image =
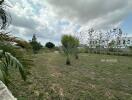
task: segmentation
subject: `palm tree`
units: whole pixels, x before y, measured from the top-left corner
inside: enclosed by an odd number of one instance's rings
[[[4,1],[5,0],[1,0],[0,3],[0,17],[2,21],[1,24],[1,29],[4,29],[8,26],[10,22],[10,18],[11,18],[9,14],[7,14],[4,8],[4,3],[3,5]]]
[[[29,48],[29,43],[27,43],[27,42],[14,37],[9,36],[8,34],[4,33],[2,34],[1,32],[0,37],[0,80],[4,82],[6,84],[8,84],[9,80],[9,76],[10,76],[8,72],[10,70],[8,69],[14,68],[18,68],[20,73],[23,80],[26,80],[26,75],[24,69],[26,67],[30,64],[30,60],[28,58],[24,58],[24,52],[22,51],[24,47],[25,50],[28,50]]]
[[[4,82],[6,84],[10,83],[9,82],[9,70],[12,68],[18,68],[20,73],[23,80],[26,80],[26,75],[24,69],[25,64],[26,66],[27,61],[22,57],[20,51],[21,53],[20,49],[17,49],[15,45],[15,44],[19,45],[19,48],[23,47],[22,46],[27,49],[28,46],[25,44],[29,44],[27,42],[23,41],[20,40],[15,37],[11,37],[8,33],[0,32],[0,80]],[[0,24],[0,28],[3,29],[5,29],[9,24],[8,14],[6,12],[3,6],[4,0],[1,0],[0,3],[0,17],[2,21]]]
[[[61,41],[61,42],[63,46],[63,50],[67,58],[66,60],[66,64],[69,65],[71,64],[70,59],[71,54],[74,54],[76,56],[76,60],[78,57],[77,52],[77,48],[79,44],[79,40],[76,38],[70,35],[63,35]]]
[[[78,59],[79,59],[78,52],[79,40],[79,39],[74,37],[74,46],[73,44],[75,58]]]

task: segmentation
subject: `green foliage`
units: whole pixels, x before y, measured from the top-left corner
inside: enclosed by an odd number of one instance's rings
[[[64,48],[64,51],[68,53],[69,55],[69,53],[73,53],[75,49],[79,46],[79,40],[76,38],[70,35],[63,35],[61,41],[62,44]]]
[[[38,42],[35,34],[34,34],[32,38],[32,42],[31,40],[30,43],[32,47],[34,53],[36,53],[44,46],[40,45],[42,44]]]
[[[4,50],[0,50],[0,81],[1,79],[4,83],[8,84],[9,80],[8,81],[9,72],[8,72],[10,68],[14,67],[17,68],[18,68],[23,80],[26,80],[26,73],[25,75],[23,66],[18,59],[13,56],[9,53],[7,52],[2,51]]]
[[[61,43],[62,41],[62,45],[66,48],[72,48],[77,45],[78,45],[78,42],[76,38],[70,35],[63,35],[62,38]]]
[[[6,43],[7,45],[7,42],[14,42],[16,46],[20,47],[21,48],[28,50],[27,51],[31,50],[32,47],[31,46],[29,43],[19,38],[15,37],[9,35],[9,33],[0,32],[0,41],[2,42],[1,46],[4,42],[4,45]]]
[[[74,44],[74,54],[76,59],[79,59],[78,53],[79,53],[78,47],[79,45],[79,41],[76,37],[74,40],[75,41]]]
[[[26,63],[23,58],[23,56],[17,56],[15,55],[19,55],[23,54],[17,51],[21,51],[21,49],[17,50],[14,44],[18,45],[21,48],[22,47],[26,49],[29,45],[28,46],[25,44],[29,44],[27,42],[20,40],[15,37],[10,36],[8,33],[0,32],[0,80],[4,82],[6,84],[8,84],[10,82],[9,79],[10,75],[9,73],[10,69],[14,68],[12,67],[19,69],[19,71],[23,80],[26,80],[26,75],[24,69],[24,64],[26,64]],[[1,29],[5,29],[9,24],[9,17],[10,17],[6,12],[4,8],[5,8],[3,4],[4,0],[1,0],[0,3],[0,12],[1,24],[0,22]]]
[[[55,44],[51,42],[47,42],[45,46],[46,47],[50,49],[54,48],[55,46]]]
[[[70,65],[70,55],[73,54],[77,57],[77,52],[78,52],[77,48],[79,45],[79,40],[76,38],[70,35],[63,35],[61,41],[61,42],[63,46],[63,50],[67,57],[66,64],[69,65]]]
[[[11,70],[9,69],[15,68],[19,69],[19,71],[22,77],[22,79],[26,80],[26,74],[27,70],[26,72],[25,68],[28,68],[29,65],[31,65],[31,60],[29,60],[29,58],[25,56],[26,53],[29,48],[25,48],[29,46],[29,44],[27,42],[20,40],[19,41],[17,37],[17,39],[8,35],[3,33],[3,35],[1,32],[0,37],[0,52],[1,50],[0,55],[0,71],[1,69],[0,73],[1,77],[0,75],[0,80],[1,80],[6,84],[10,83],[9,79],[10,77],[9,73],[7,73]],[[28,45],[23,46],[23,49],[21,46],[17,46],[14,44],[23,44],[21,43],[25,43]],[[15,43],[12,43],[13,42]]]
[[[3,50],[4,52],[8,52],[12,54],[12,56],[16,57],[22,64],[25,68],[28,68],[29,65],[31,65],[31,61],[33,61],[28,59],[30,58],[26,55],[28,54],[27,50],[20,47],[18,47],[9,43],[4,42],[0,42],[0,50]]]
[[[6,6],[2,3],[4,3],[4,0],[1,0],[0,3],[0,13],[1,23],[0,21],[1,26],[0,27],[1,29],[5,29],[9,24],[10,23],[10,19],[11,19],[9,14],[7,14],[6,10],[5,12],[5,7],[3,6]]]

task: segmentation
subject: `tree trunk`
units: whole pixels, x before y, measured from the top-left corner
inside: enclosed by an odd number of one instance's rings
[[[75,56],[76,59],[79,59],[79,57],[77,53]]]
[[[68,54],[66,61],[66,65],[71,65],[70,59]]]

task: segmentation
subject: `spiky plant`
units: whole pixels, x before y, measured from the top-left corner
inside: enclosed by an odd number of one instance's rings
[[[24,66],[26,66],[28,61],[23,58],[22,54],[21,47],[27,49],[29,46],[27,42],[20,40],[15,37],[11,37],[8,33],[0,32],[0,80],[4,82],[6,84],[10,83],[9,82],[9,78],[10,74],[9,73],[10,69],[14,68],[18,68],[20,73],[23,80],[26,80],[26,75],[24,71]],[[0,28],[3,30],[4,29],[8,26],[10,21],[9,20],[9,16],[6,12],[3,5],[4,1],[5,0],[1,0],[0,3],[0,16],[1,20],[2,20],[0,24]],[[15,45],[16,44],[20,47],[16,47]]]
[[[70,56],[73,54],[77,56],[78,56],[77,53],[77,48],[79,44],[79,43],[78,39],[70,35],[63,35],[61,41],[63,48],[63,50],[67,58],[66,60],[66,64],[69,65],[71,64],[70,60]]]
[[[9,73],[8,73],[11,68],[18,68],[21,75],[22,79],[26,80],[26,74],[24,70],[24,68],[28,68],[26,67],[30,64],[31,60],[30,61],[27,57],[26,59],[24,53],[26,53],[22,50],[26,49],[25,50],[29,49],[29,47],[30,47],[28,43],[17,38],[9,36],[9,35],[4,33],[2,34],[1,32],[0,37],[0,80],[4,82],[6,84],[8,84],[10,76]],[[21,48],[22,43],[23,45]]]
[[[79,59],[78,52],[79,54],[78,49],[79,43],[79,39],[75,37],[74,38],[73,49],[74,49],[73,52],[76,59]]]
[[[0,0],[0,14],[1,22],[2,20],[0,27],[1,25],[1,29],[6,29],[7,25],[8,27],[11,21],[11,16],[6,12],[4,2],[6,0]]]
[[[22,64],[20,62],[16,57],[12,56],[12,54],[8,52],[4,52],[3,50],[0,50],[0,80],[1,80],[6,84],[8,84],[9,78],[8,80],[9,73],[9,69],[14,67],[19,69],[20,73],[22,77],[22,79],[26,80],[26,74],[24,73],[24,69],[22,68],[24,68]]]

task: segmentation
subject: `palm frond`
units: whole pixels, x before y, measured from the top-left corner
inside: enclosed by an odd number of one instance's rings
[[[0,75],[2,81],[3,79],[6,80],[8,79],[3,76],[9,76],[8,73],[9,68],[12,68],[10,67],[14,68],[13,67],[18,68],[20,73],[23,80],[26,80],[26,75],[24,71],[24,67],[23,66],[18,59],[11,55],[10,53],[2,51],[1,49],[0,51],[0,55],[2,55],[1,59],[0,62],[1,60],[0,66],[1,74],[0,72],[1,77]],[[7,75],[4,75],[5,74]]]
[[[3,5],[4,1],[5,0],[1,0],[0,3],[0,17],[2,21],[0,24],[1,24],[0,28],[1,26],[1,29],[6,29],[7,25],[8,27],[11,21],[11,17],[7,12],[6,14],[5,5]]]
[[[0,67],[0,80],[4,82],[4,76],[2,71]]]
[[[6,64],[7,62],[9,66],[14,66],[19,69],[21,76],[23,80],[26,80],[26,77],[23,66],[18,59],[11,55],[10,53],[6,52],[5,53],[5,59],[7,59],[6,62],[7,60]]]
[[[28,66],[32,65],[32,60],[29,59],[31,58],[27,55],[26,54],[25,52],[27,51],[25,51],[21,48],[16,48],[16,46],[12,45],[9,43],[5,43],[1,42],[0,45],[0,50],[2,50],[6,52],[9,52],[10,53],[20,61],[24,67],[24,68],[28,68]]]
[[[9,83],[11,83],[8,77],[3,70],[0,69],[0,80],[8,86]]]
[[[13,42],[14,41],[16,37],[12,37],[8,34],[10,33],[0,32],[0,41],[6,41]]]
[[[23,80],[26,80],[26,75],[24,71],[24,63],[26,66],[24,59],[23,61],[23,57],[21,53],[18,51],[22,51],[20,49],[18,50],[16,49],[14,44],[13,43],[19,44],[17,45],[19,46],[26,49],[29,47],[28,43],[26,41],[22,41],[18,39],[15,37],[10,36],[8,33],[0,32],[0,80],[2,80],[6,85],[9,81],[8,78],[9,74],[8,72],[9,68],[14,68],[12,67],[19,69],[19,71]],[[1,18],[0,27],[1,29],[5,29],[10,23],[10,19],[8,18],[11,18],[9,14],[7,14],[4,6],[3,5],[3,4],[5,0],[0,0],[0,20]],[[21,55],[22,56],[19,56],[17,55]]]
[[[16,37],[9,35],[9,33],[0,32],[0,41],[4,41],[5,43],[5,41],[11,43],[15,43],[16,45],[17,46],[18,46],[27,50],[30,50],[32,48],[30,44],[28,42]]]
[[[0,5],[2,5],[4,1],[5,0],[1,0],[0,3]]]

